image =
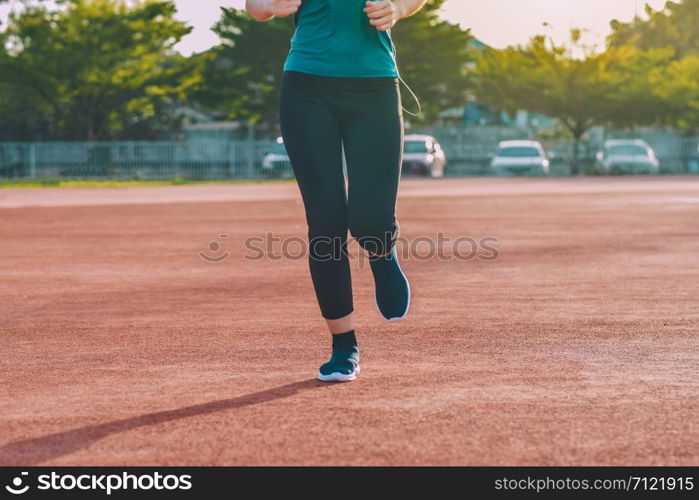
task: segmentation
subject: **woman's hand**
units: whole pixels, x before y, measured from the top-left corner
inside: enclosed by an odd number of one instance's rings
[[[367,1],[364,10],[368,17],[371,25],[375,26],[378,31],[386,31],[394,26],[401,17],[399,10],[395,4],[389,0]]]
[[[301,4],[301,0],[268,0],[267,3],[269,4],[267,8],[268,12],[277,17],[284,17],[293,14],[297,12]]]
[[[385,31],[393,27],[398,20],[411,16],[419,11],[425,4],[427,0],[380,0],[376,1],[366,1],[366,7],[363,9],[369,18],[371,24],[381,31]]]
[[[265,21],[273,17],[284,17],[296,13],[301,5],[301,0],[246,0],[246,10],[256,21]]]

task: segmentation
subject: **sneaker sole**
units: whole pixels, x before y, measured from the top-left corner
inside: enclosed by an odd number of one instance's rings
[[[360,366],[358,365],[354,371],[348,374],[344,374],[339,372],[334,372],[328,375],[324,375],[319,372],[317,377],[319,381],[330,382],[346,382],[355,380],[357,376],[360,372]]]
[[[383,315],[378,305],[376,291],[375,289],[374,298],[375,306],[378,311],[383,318],[388,321],[398,321],[406,317],[408,313],[410,308],[411,296],[410,284],[401,267],[399,262],[396,261],[400,272],[407,285],[408,293],[407,306],[402,316],[389,318]]]

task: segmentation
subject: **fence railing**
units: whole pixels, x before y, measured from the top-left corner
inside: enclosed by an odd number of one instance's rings
[[[261,164],[265,154],[271,151],[274,142],[267,140],[246,141],[135,142],[94,142],[0,143],[0,176],[7,178],[24,178],[47,177],[76,178],[155,179],[181,177],[201,179],[254,178],[262,176]]]
[[[126,142],[43,142],[21,143],[0,142],[0,178],[69,178],[160,179],[183,177],[194,179],[254,179],[272,176],[291,176],[291,166],[282,155],[264,157],[275,150],[276,143],[272,140],[206,141],[160,142],[130,141]],[[513,134],[470,136],[466,134],[441,133],[434,129],[435,135],[447,154],[447,176],[491,175],[490,162],[500,140],[518,138]],[[658,136],[654,137],[643,137],[655,150],[661,165],[661,173],[699,173],[699,137]],[[572,139],[541,140],[551,159],[551,175],[564,176],[574,171],[584,174],[594,173],[595,156],[601,145],[588,142],[581,142],[576,160],[574,160]]]

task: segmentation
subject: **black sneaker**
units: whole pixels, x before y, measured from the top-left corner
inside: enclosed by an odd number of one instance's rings
[[[359,361],[360,359],[358,346],[354,346],[349,348],[333,348],[333,352],[330,360],[321,366],[318,375],[319,380],[327,382],[345,382],[355,380],[360,371]]]
[[[383,257],[369,257],[375,284],[375,304],[382,316],[389,321],[394,321],[402,319],[407,315],[410,303],[410,288],[409,283],[399,264],[396,249],[394,246],[391,253]]]

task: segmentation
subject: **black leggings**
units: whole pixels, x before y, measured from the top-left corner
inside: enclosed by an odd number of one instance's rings
[[[353,309],[350,269],[347,253],[347,231],[351,234],[367,252],[381,255],[390,251],[399,235],[395,211],[403,148],[403,120],[398,79],[394,77],[371,77],[367,78],[333,77],[286,71],[283,75],[280,97],[280,123],[282,135],[303,199],[308,227],[310,271],[321,312],[325,319],[338,319],[351,313]],[[343,143],[347,168],[347,191],[342,166],[342,147]]]

